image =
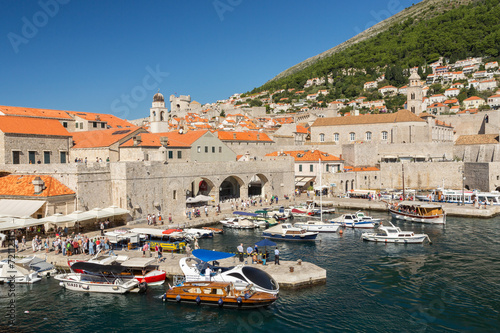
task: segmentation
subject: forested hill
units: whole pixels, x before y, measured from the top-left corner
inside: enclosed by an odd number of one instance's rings
[[[500,55],[500,0],[480,0],[468,1],[466,5],[458,5],[465,1],[441,0],[425,0],[420,4],[414,5],[418,10],[412,10],[419,15],[407,15],[406,19],[390,25],[383,31],[375,34],[355,44],[351,44],[338,52],[325,56],[305,67],[288,72],[292,74],[271,80],[259,88],[255,88],[252,93],[269,89],[302,88],[307,80],[314,77],[324,77],[331,73],[336,73],[349,68],[365,69],[367,74],[387,65],[392,65],[404,68],[422,66],[435,61],[444,56],[451,62],[471,56],[489,56],[495,58]],[[395,21],[390,17],[385,24]]]

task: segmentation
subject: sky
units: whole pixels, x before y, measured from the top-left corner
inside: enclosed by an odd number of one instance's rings
[[[159,90],[165,96],[167,103],[170,95],[190,95],[192,99],[204,104],[227,98],[233,94],[245,92],[260,86],[284,70],[308,58],[334,47],[384,19],[420,1],[416,0],[364,0],[346,1],[324,0],[305,1],[275,0],[190,0],[183,1],[161,0],[106,0],[94,1],[72,0],[2,0],[0,4],[2,18],[0,25],[0,105],[116,114],[120,118],[131,120],[148,116],[154,94]]]

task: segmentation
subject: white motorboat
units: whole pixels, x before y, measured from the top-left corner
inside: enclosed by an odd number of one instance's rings
[[[397,219],[413,222],[427,223],[432,224],[445,224],[446,220],[446,215],[442,207],[443,206],[421,202],[411,201],[404,201],[399,203],[395,203],[391,205],[389,205],[388,209],[391,214],[391,216]]]
[[[376,225],[378,225],[382,219],[374,218],[370,216],[365,215],[365,213],[360,211],[357,211],[356,214],[357,218],[361,221],[367,221],[372,222]]]
[[[312,241],[316,239],[318,232],[312,232],[305,230],[307,229],[292,226],[290,223],[283,223],[263,231],[263,236],[266,238],[276,239],[283,240],[294,240],[298,241],[307,240]]]
[[[54,277],[56,280],[60,281],[60,286],[70,290],[79,291],[105,293],[110,293],[123,294],[137,288],[143,292],[148,285],[145,283],[140,283],[136,278],[128,278],[119,275],[126,269],[122,266],[118,265],[103,265],[85,262],[77,262],[72,265],[73,270],[81,270],[86,272],[90,272],[93,274],[79,273],[73,273],[59,274]]]
[[[329,221],[330,222],[336,225],[352,228],[361,229],[370,229],[375,228],[375,223],[370,221],[364,221],[360,220],[356,214],[344,214],[340,216]]]
[[[252,229],[256,228],[256,224],[248,219],[244,218],[235,217],[233,218],[228,218],[220,221],[221,224],[225,227],[239,229]]]
[[[413,243],[423,243],[427,239],[431,243],[430,237],[426,234],[416,234],[411,231],[401,231],[400,227],[395,227],[391,222],[389,226],[380,226],[376,233],[363,233],[361,237],[364,240],[369,241],[389,243],[400,243],[404,244]]]
[[[250,266],[241,265],[230,267],[221,267],[218,265],[212,265],[207,262],[211,261],[217,263],[217,261],[234,256],[234,254],[207,250],[195,250],[191,253],[196,257],[192,258],[181,258],[179,264],[184,274],[185,282],[205,281],[226,282],[233,282],[235,289],[244,289],[251,285],[258,291],[266,292],[275,295],[279,293],[279,285],[269,274],[260,269]],[[209,267],[210,271],[209,277],[207,274]]]
[[[211,230],[195,228],[188,228],[183,230],[186,234],[193,236],[196,238],[211,238],[213,237],[213,233]]]
[[[41,278],[38,274],[38,272],[29,266],[29,263],[17,263],[6,259],[1,261],[0,262],[0,283],[11,283],[28,284],[32,284],[41,280]]]
[[[294,223],[294,226],[299,228],[303,228],[307,231],[313,232],[328,233],[333,233],[337,232],[337,231],[340,226],[332,223],[320,221],[321,220],[308,220],[310,221]]]

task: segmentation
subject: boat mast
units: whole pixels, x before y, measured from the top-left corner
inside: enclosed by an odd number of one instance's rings
[[[322,207],[322,178],[321,180],[322,171],[321,166],[322,168],[321,159],[320,157],[319,160],[319,175],[320,193],[320,220],[323,221],[322,216],[323,216]]]
[[[404,165],[402,161],[402,179],[403,195],[403,200],[406,200],[405,191],[404,173]]]

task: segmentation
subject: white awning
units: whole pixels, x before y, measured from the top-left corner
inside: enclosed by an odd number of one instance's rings
[[[295,186],[297,187],[301,187],[305,185],[314,179],[316,178],[314,177],[296,177],[295,180]]]
[[[38,200],[20,200],[0,199],[0,215],[7,215],[15,217],[30,216],[40,209],[41,206],[46,203],[46,201]]]
[[[117,207],[118,206],[111,206],[107,208],[102,209],[104,210],[102,211],[108,212],[114,215],[115,216],[127,214],[131,213],[129,211],[129,210]],[[154,204],[156,205],[154,206],[160,206],[158,205]]]

